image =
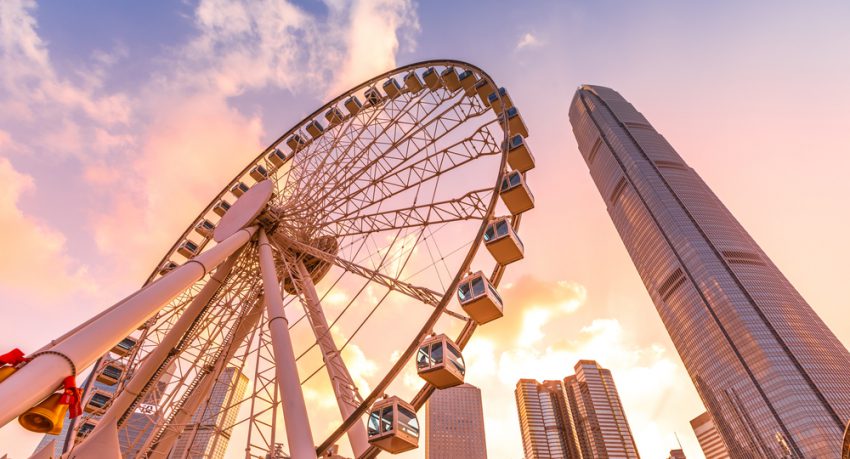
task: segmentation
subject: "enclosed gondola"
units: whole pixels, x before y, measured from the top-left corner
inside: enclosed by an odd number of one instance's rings
[[[275,167],[281,167],[285,163],[286,157],[284,153],[278,148],[274,148],[267,156],[267,160]]]
[[[286,143],[290,148],[293,152],[304,146],[306,143],[306,141],[302,135],[298,133],[295,133],[287,139]]]
[[[362,104],[359,100],[357,96],[351,96],[346,99],[343,104],[348,111],[349,111],[350,115],[356,115],[362,108]]]
[[[493,92],[489,94],[488,99],[489,102],[492,107],[497,115],[502,115],[504,110],[512,108],[513,104],[511,99],[508,93],[505,88],[501,87],[497,92]]]
[[[213,223],[206,219],[204,219],[197,223],[195,227],[195,231],[202,236],[206,238],[210,238],[212,237],[215,226]]]
[[[134,338],[130,337],[126,337],[112,348],[110,352],[120,357],[123,357],[127,355],[132,351],[138,341]]]
[[[382,87],[385,92],[389,98],[393,99],[397,97],[401,94],[401,87],[397,81],[393,78],[389,78],[389,79],[385,81]]]
[[[94,430],[98,423],[98,419],[88,418],[83,421],[77,431],[76,438],[77,442],[85,438]]]
[[[268,178],[268,170],[263,166],[258,164],[251,168],[249,175],[257,181],[259,182],[264,180]]]
[[[461,86],[463,87],[467,95],[473,94],[474,90],[474,86],[477,80],[475,74],[470,70],[466,70],[460,74],[458,78]]]
[[[364,92],[364,97],[369,105],[376,106],[380,104],[382,100],[382,97],[379,91],[375,87],[371,87]]]
[[[522,135],[517,134],[510,139],[508,151],[508,162],[512,169],[522,172],[527,172],[535,167],[535,160],[528,147],[527,143]]]
[[[423,89],[424,85],[418,74],[414,70],[405,75],[404,80],[405,86],[409,92],[413,94],[417,93]]]
[[[332,107],[325,113],[325,117],[329,124],[328,128],[333,127],[343,122],[346,116],[336,107]]]
[[[393,396],[376,402],[372,407],[369,415],[367,428],[369,443],[385,451],[395,454],[411,450],[418,447],[419,434],[420,430],[414,407],[397,397]]]
[[[481,101],[485,106],[489,106],[490,104],[489,98],[490,94],[494,93],[494,89],[492,85],[488,80],[484,79],[480,79],[474,86],[475,90]]]
[[[85,412],[97,415],[101,415],[105,413],[106,409],[112,401],[112,393],[99,389],[94,389],[84,407]]]
[[[511,133],[520,135],[523,137],[528,137],[528,133],[527,128],[517,108],[515,107],[509,107],[505,113],[510,131]]]
[[[521,260],[524,256],[524,245],[514,230],[511,225],[510,217],[505,216],[493,219],[487,226],[484,235],[484,242],[486,247],[493,257],[499,264],[506,265],[516,261]]]
[[[117,384],[124,371],[125,366],[121,363],[116,361],[106,362],[97,374],[96,379],[97,381],[110,386]]]
[[[213,208],[213,212],[219,216],[224,216],[224,214],[228,211],[231,206],[230,203],[225,200],[220,200]]]
[[[244,183],[240,181],[235,184],[230,188],[230,192],[235,196],[238,198],[239,197],[249,190],[249,187]]]
[[[449,92],[454,92],[461,87],[459,79],[454,67],[446,67],[440,74],[441,78],[444,85]]]
[[[530,190],[522,173],[515,170],[508,173],[503,177],[500,188],[500,196],[503,202],[513,216],[534,208],[534,197]]]
[[[425,83],[430,90],[436,90],[442,86],[442,82],[439,75],[434,67],[430,67],[424,71],[422,75]]]
[[[164,275],[170,272],[178,266],[174,261],[168,260],[161,265],[158,272],[160,275]]]
[[[459,346],[444,334],[427,337],[419,347],[416,360],[417,364],[417,371],[419,376],[438,389],[443,389],[463,384],[466,368]]]
[[[458,299],[465,313],[479,324],[484,324],[503,316],[503,301],[493,286],[480,270],[479,271],[464,278],[460,283],[458,287]]]
[[[199,246],[191,240],[186,240],[180,244],[177,249],[177,252],[187,258],[192,258],[197,254],[199,250]]]

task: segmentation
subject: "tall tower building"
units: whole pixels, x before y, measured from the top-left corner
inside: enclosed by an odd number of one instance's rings
[[[615,385],[610,370],[602,368],[594,360],[581,360],[575,366],[576,375],[565,378],[564,383],[565,389],[570,406],[571,416],[574,421],[583,457],[588,458],[640,458]]]
[[[686,455],[685,455],[683,450],[681,449],[674,449],[670,451],[667,459],[686,459]]]
[[[435,391],[426,404],[425,414],[426,418],[427,432],[425,447],[425,459],[448,459],[452,458],[479,459],[487,459],[482,399],[480,389],[470,384],[465,384],[455,387]]]
[[[570,413],[561,381],[545,381],[541,384],[532,379],[521,379],[517,384],[515,393],[521,429],[523,446],[526,459],[544,459],[566,458],[571,459],[582,456],[574,455],[579,452],[574,428],[570,422]]]
[[[227,367],[221,372],[212,389],[207,403],[200,405],[192,418],[191,423],[178,438],[170,454],[169,458],[208,459],[222,459],[226,451],[230,436],[231,428],[235,421],[238,413],[238,407],[233,405],[242,400],[248,383],[248,378],[235,367]],[[215,435],[218,431],[222,434],[216,442]]]
[[[690,421],[690,423],[702,450],[707,459],[729,459],[729,454],[709,414],[705,412]]]
[[[842,431],[850,415],[850,385],[846,384],[850,355],[840,342],[702,180],[633,106],[612,89],[585,85],[577,91],[570,107],[570,118],[578,145],[617,229],[715,425],[733,457],[833,457],[840,448]]]

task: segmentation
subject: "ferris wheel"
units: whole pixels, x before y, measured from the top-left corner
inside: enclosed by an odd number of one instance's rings
[[[244,452],[246,458],[296,458],[336,457],[338,446],[360,459],[417,448],[421,429],[415,415],[434,391],[463,383],[467,369],[461,352],[478,326],[503,316],[503,306],[497,288],[507,265],[523,258],[525,249],[518,235],[521,214],[535,206],[525,175],[535,164],[526,141],[528,131],[509,94],[480,69],[465,62],[442,60],[408,65],[372,78],[327,103],[280,137],[233,178],[176,240],[141,289],[37,351],[0,365],[0,426],[16,418],[29,430],[59,434],[68,405],[74,411],[74,377],[78,371],[95,364],[80,401],[81,414],[67,431],[66,457],[182,458],[223,456],[225,450]]]

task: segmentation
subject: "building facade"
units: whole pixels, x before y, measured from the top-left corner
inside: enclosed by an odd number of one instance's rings
[[[531,379],[523,379],[519,381],[515,392],[526,459],[560,458],[575,459],[640,458],[610,371],[601,367],[593,360],[582,360],[575,365],[575,375],[569,376],[562,381],[545,381],[541,383]]]
[[[850,415],[850,389],[846,377],[850,354],[703,181],[633,106],[612,89],[585,85],[577,91],[570,107],[570,118],[578,145],[617,229],[697,389],[732,457],[833,457],[840,448],[842,430]]]
[[[223,459],[229,442],[231,429],[238,415],[238,406],[234,406],[237,402],[241,401],[247,388],[248,378],[235,367],[226,367],[221,373],[214,384],[207,402],[199,407],[193,416],[190,424],[177,439],[169,457],[175,459],[179,458],[196,459]],[[215,433],[221,433],[217,441]]]
[[[667,459],[686,459],[686,455],[685,455],[683,450],[681,449],[674,449],[670,451]]]
[[[480,389],[470,384],[463,385],[441,390],[436,390],[426,403],[425,412],[427,431],[425,446],[425,459],[486,459],[487,455],[482,398]]]
[[[691,426],[695,434],[706,459],[729,459],[729,454],[713,422],[709,413],[705,412],[690,421]]]

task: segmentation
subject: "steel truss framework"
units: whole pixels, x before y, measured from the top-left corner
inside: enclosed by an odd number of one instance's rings
[[[453,332],[462,349],[476,330],[476,323],[454,308],[454,294],[460,281],[471,269],[489,269],[491,283],[498,286],[505,267],[478,253],[488,221],[501,212],[498,189],[507,165],[508,120],[496,114],[473,87],[408,88],[404,83],[396,96],[379,90],[380,100],[371,100],[366,92],[392,78],[402,83],[410,72],[421,76],[424,69],[467,71],[492,90],[498,85],[480,69],[459,61],[430,61],[403,67],[373,78],[334,99],[284,134],[237,174],[176,241],[147,280],[148,287],[172,276],[166,264],[191,264],[181,253],[181,243],[193,241],[199,254],[214,246],[212,235],[195,229],[204,220],[217,224],[216,206],[222,201],[234,203],[234,188],[270,179],[275,191],[252,239],[215,271],[204,266],[203,275],[131,333],[138,341],[132,352],[120,360],[126,367],[113,397],[124,405],[110,407],[103,418],[115,420],[125,458],[214,457],[231,441],[230,451],[244,450],[245,458],[276,457],[295,442],[283,430],[287,399],[281,392],[272,324],[282,318],[291,336],[302,391],[338,402],[338,413],[330,417],[312,402],[308,407],[316,455],[327,452],[348,433],[352,454],[362,458],[375,457],[380,450],[367,444],[362,419],[368,408],[388,391],[409,392],[408,400],[419,410],[435,388],[425,383],[417,392],[399,382],[419,343],[431,332]],[[190,324],[138,391],[131,381],[170,339],[181,318],[206,294],[212,294],[196,311]],[[275,273],[283,291],[283,316],[270,315],[262,278],[261,251],[269,249],[273,255]],[[229,389],[223,399],[210,396],[226,367],[249,377],[244,395]],[[379,371],[351,371],[349,358],[359,355],[391,365]],[[365,103],[355,113],[346,109],[346,99],[355,96]],[[203,439],[199,425],[214,425]],[[520,216],[512,216],[512,226],[518,231]],[[269,233],[266,249],[257,240]],[[118,358],[106,353],[99,363]]]

